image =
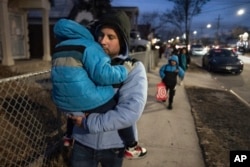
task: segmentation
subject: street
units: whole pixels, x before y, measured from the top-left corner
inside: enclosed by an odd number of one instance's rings
[[[244,67],[243,71],[240,75],[228,74],[214,73],[210,73],[215,80],[220,84],[222,88],[231,92],[237,96],[239,98],[245,103],[249,106],[250,106],[250,96],[249,92],[250,88],[250,81],[249,77],[250,69],[250,54],[245,54],[247,55],[239,55],[239,57],[244,63]],[[201,66],[201,58],[203,57],[192,57],[192,61]]]

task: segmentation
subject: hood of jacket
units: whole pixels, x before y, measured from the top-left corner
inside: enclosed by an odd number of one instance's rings
[[[121,54],[125,55],[126,54],[128,50],[130,33],[131,27],[130,21],[128,17],[125,12],[121,11],[116,11],[105,14],[99,21],[99,25],[97,27],[95,32],[97,33],[99,32],[101,28],[106,26],[109,27],[114,28],[118,35],[120,41],[121,49]]]
[[[177,65],[179,65],[178,56],[174,55],[170,56],[170,57],[168,61],[169,61],[169,64],[171,64],[171,61],[175,61]]]
[[[66,19],[60,19],[55,25],[53,30],[56,38],[61,41],[69,39],[85,39],[94,40],[94,38],[93,36],[87,28],[80,24],[72,20]]]

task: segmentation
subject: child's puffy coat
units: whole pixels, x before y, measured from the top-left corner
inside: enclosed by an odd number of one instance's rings
[[[52,65],[51,76],[53,88],[52,91],[52,98],[58,108],[74,112],[80,112],[93,109],[109,101],[113,97],[115,92],[112,86],[112,84],[122,83],[127,77],[128,72],[125,67],[121,65],[113,66],[110,65],[111,60],[102,49],[99,44],[94,41],[94,38],[90,32],[83,26],[71,20],[61,19],[55,24],[54,31],[56,38],[61,42],[55,47],[68,46],[82,46],[86,47],[82,54],[78,52],[66,51],[56,53],[52,58]]]

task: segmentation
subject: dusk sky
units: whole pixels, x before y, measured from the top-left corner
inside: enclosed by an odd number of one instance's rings
[[[221,27],[236,26],[234,25],[246,26],[250,27],[250,0],[210,0],[207,4],[202,7],[202,12],[198,15],[193,18],[193,28],[197,28],[202,26],[206,27],[207,23],[215,26],[218,22],[219,19],[220,25]],[[167,10],[167,9],[171,10],[173,5],[173,3],[168,1],[169,0],[113,0],[112,3],[113,6],[137,6],[139,9],[140,14],[147,12],[151,12],[156,11],[163,12]],[[245,13],[241,16],[237,15],[237,11],[240,9],[244,9]]]

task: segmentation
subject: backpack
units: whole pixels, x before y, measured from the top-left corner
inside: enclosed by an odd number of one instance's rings
[[[77,60],[81,61],[82,59],[82,54],[84,51],[86,47],[81,45],[66,45],[62,46],[59,46],[55,48],[54,48],[52,56],[52,60],[54,60],[54,59],[67,56],[67,57],[71,57]]]
[[[132,65],[139,60],[136,59],[131,57],[129,57],[125,59],[117,58],[112,59],[111,64],[112,65],[123,65],[125,61],[131,61],[132,63]],[[114,89],[115,88],[119,88],[118,89],[123,85],[123,82],[118,84],[113,84]]]
[[[130,57],[125,58],[127,59],[116,58],[112,59],[111,64],[112,65],[123,65],[125,61],[131,61],[132,63],[133,64],[138,61],[137,59]]]
[[[137,59],[130,57],[129,57],[125,59],[117,58],[112,59],[111,64],[112,65],[123,65],[125,61],[131,61],[132,63],[133,64],[138,61]],[[113,88],[117,88],[118,89],[115,95],[114,96],[114,100],[115,98],[116,102],[118,102],[119,96],[119,91],[121,87],[123,84],[123,82],[122,82],[118,84],[113,84]]]

